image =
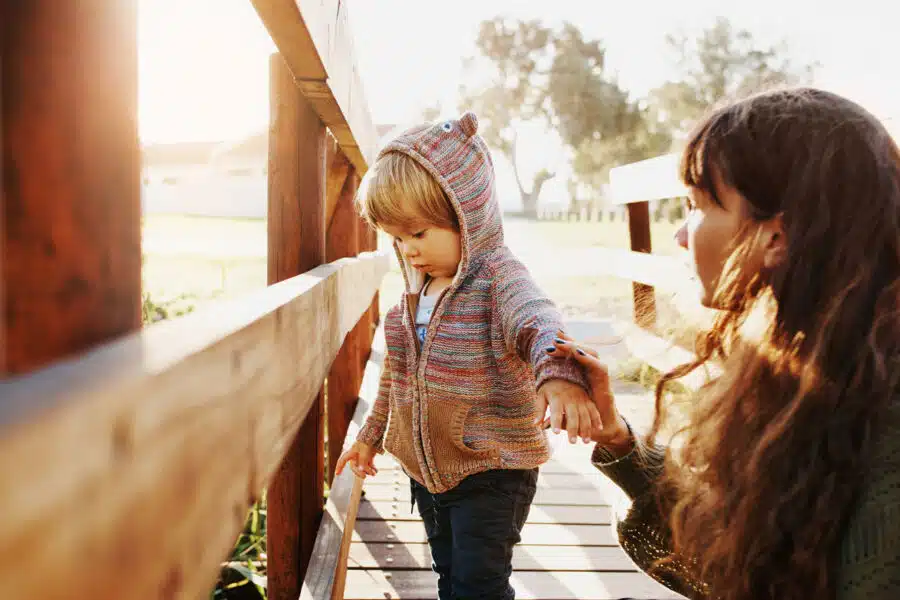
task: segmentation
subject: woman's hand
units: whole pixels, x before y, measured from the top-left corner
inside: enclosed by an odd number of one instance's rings
[[[632,444],[632,436],[626,423],[616,409],[614,396],[611,389],[608,369],[598,356],[595,350],[578,344],[568,335],[561,331],[557,335],[553,351],[548,355],[561,359],[572,357],[583,367],[591,390],[592,399],[599,413],[601,426],[591,431],[591,439],[605,446],[623,446]]]

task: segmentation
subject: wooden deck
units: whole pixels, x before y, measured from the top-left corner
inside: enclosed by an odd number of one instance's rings
[[[638,571],[618,545],[612,523],[613,506],[621,507],[625,501],[623,495],[590,465],[591,445],[570,445],[562,436],[554,438],[554,458],[541,469],[536,498],[513,558],[513,585],[520,599],[665,599],[681,598]],[[357,600],[414,599],[436,599],[436,576],[430,569],[430,556],[423,525],[416,511],[411,511],[408,479],[389,456],[380,456],[377,464],[380,474],[365,481],[365,495],[359,509],[349,555],[348,572],[344,597]],[[644,389],[620,381],[617,392],[621,410],[635,423],[645,424],[650,417],[651,401]],[[614,333],[607,323],[580,323],[571,329],[582,339],[609,340]],[[612,359],[621,358],[625,352],[623,344],[603,347]]]

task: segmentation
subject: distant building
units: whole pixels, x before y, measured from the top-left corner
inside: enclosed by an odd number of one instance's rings
[[[148,145],[143,148],[142,178],[143,182],[143,212],[148,213],[165,213],[241,217],[265,217],[267,206],[267,172],[268,148],[267,133],[263,131],[238,142],[192,142]]]
[[[142,152],[143,213],[264,218],[267,214],[268,160],[268,132],[264,131],[235,142],[192,142],[146,145]],[[377,125],[376,129],[381,144],[389,140],[395,125]]]

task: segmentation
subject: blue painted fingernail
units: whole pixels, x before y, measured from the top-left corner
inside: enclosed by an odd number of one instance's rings
[[[565,344],[566,342],[566,341],[558,337],[553,341],[558,344]]]
[[[552,353],[556,351],[556,348],[554,347],[548,347],[544,350],[548,353]]]
[[[587,355],[586,354],[583,350],[579,349],[576,350],[576,351],[579,355],[583,356]]]

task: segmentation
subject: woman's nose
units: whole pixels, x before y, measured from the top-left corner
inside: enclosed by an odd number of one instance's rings
[[[682,224],[676,232],[674,236],[675,240],[678,245],[684,249],[688,249],[688,244],[687,227],[686,223],[682,223]]]

